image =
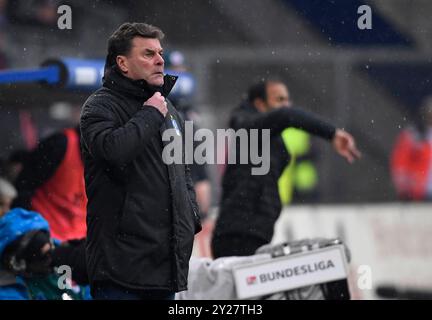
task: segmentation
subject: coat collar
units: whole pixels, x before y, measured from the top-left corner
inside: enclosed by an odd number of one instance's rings
[[[167,97],[176,83],[178,76],[170,75],[164,75],[164,82],[163,86],[159,87],[150,85],[144,80],[133,80],[124,76],[118,69],[115,65],[106,73],[103,79],[103,86],[122,93],[128,95],[130,95],[141,100],[146,100],[150,98],[155,92],[159,92],[165,97]]]

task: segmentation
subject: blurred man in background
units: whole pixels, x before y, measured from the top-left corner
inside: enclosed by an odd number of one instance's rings
[[[84,182],[84,170],[80,148],[80,130],[78,126],[74,128],[67,128],[44,139],[40,142],[36,149],[29,153],[26,157],[23,168],[17,179],[15,184],[18,191],[18,197],[14,203],[14,207],[21,207],[41,213],[50,224],[52,237],[61,240],[79,239],[86,237],[86,208],[87,200]]]
[[[275,80],[271,80],[258,83],[250,88],[247,100],[238,108],[233,111],[229,126],[235,130],[242,129],[271,129],[270,146],[270,172],[265,175],[251,175],[251,164],[228,164],[223,178],[222,191],[222,198],[211,245],[214,257],[252,255],[261,246],[270,242],[272,238],[274,225],[279,216],[281,209],[281,203],[278,187],[278,180],[283,170],[290,160],[290,156],[280,135],[282,131],[288,127],[300,128],[330,141],[337,152],[351,162],[360,156],[352,136],[348,133],[318,118],[312,114],[292,107],[287,87],[282,82]],[[239,156],[239,145],[237,141],[236,149]]]
[[[403,130],[397,137],[391,156],[391,172],[394,185],[399,199],[406,201],[428,201],[432,200],[432,96],[428,96],[424,100],[418,112],[417,123]]]

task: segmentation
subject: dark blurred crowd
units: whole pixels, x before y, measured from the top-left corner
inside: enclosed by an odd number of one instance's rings
[[[56,0],[30,0],[26,1],[20,0],[0,0],[0,70],[9,67],[8,55],[7,50],[8,48],[6,32],[8,26],[17,25],[37,27],[45,28],[56,27],[58,18],[57,9],[61,2]]]
[[[3,31],[7,23],[7,17],[6,12],[7,0],[0,0],[0,70],[3,69],[7,68],[7,59],[5,51],[5,36],[4,31]]]

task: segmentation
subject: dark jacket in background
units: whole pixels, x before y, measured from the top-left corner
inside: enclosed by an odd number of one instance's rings
[[[80,135],[79,126],[73,128],[67,128],[42,140],[38,146],[26,156],[22,171],[17,178],[16,187],[19,195],[12,207],[20,207],[39,212],[49,222],[51,236],[58,240],[64,241],[72,239],[86,237],[86,207],[87,201],[85,190],[83,173],[84,169],[80,148]]]
[[[264,113],[260,113],[256,108],[246,103],[232,111],[229,127],[235,130],[242,129],[270,129],[270,171],[264,175],[251,175],[252,164],[240,164],[238,160],[235,164],[227,164],[222,183],[222,196],[219,214],[213,234],[212,245],[215,257],[226,256],[222,251],[228,251],[239,256],[244,251],[244,255],[253,254],[260,244],[265,244],[270,242],[273,236],[274,225],[280,214],[281,208],[277,182],[283,170],[290,161],[290,156],[285,147],[280,133],[288,127],[295,127],[320,136],[326,139],[330,139],[334,136],[335,128],[311,114],[296,108],[282,108]],[[244,243],[245,250],[229,249],[234,246],[230,239],[235,239]],[[237,138],[236,153],[238,158],[240,148]],[[261,130],[258,135],[261,139]],[[242,247],[238,242],[237,247]],[[261,154],[261,148],[259,148],[259,154]]]
[[[85,170],[86,189],[88,198],[87,217],[87,265],[90,283],[97,281],[111,281],[126,288],[137,289],[160,289],[174,291],[181,291],[187,289],[188,263],[191,255],[194,236],[201,228],[198,216],[198,209],[188,167],[182,164],[165,165],[162,159],[162,150],[164,146],[161,135],[165,129],[173,127],[171,115],[180,126],[184,138],[184,123],[172,104],[168,102],[169,114],[165,117],[155,108],[143,105],[158,89],[166,98],[175,83],[177,77],[165,76],[163,88],[150,87],[145,81],[134,81],[125,77],[113,67],[104,79],[103,87],[90,96],[84,105],[81,116],[82,148]]]
[[[42,140],[40,142],[36,148],[27,154],[23,165],[23,169],[16,179],[15,186],[18,192],[18,197],[15,199],[12,207],[21,207],[31,211],[32,208],[31,203],[31,199],[37,190],[39,188],[55,174],[55,172],[63,160],[67,147],[67,138],[63,132],[57,132]],[[80,136],[79,127],[75,127],[79,138]]]

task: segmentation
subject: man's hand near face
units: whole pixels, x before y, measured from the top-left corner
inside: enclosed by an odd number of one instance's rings
[[[160,92],[156,92],[153,96],[146,101],[145,101],[143,105],[156,108],[159,112],[161,112],[164,117],[165,117],[168,111],[167,106],[167,102],[166,102],[164,97],[162,96]]]

